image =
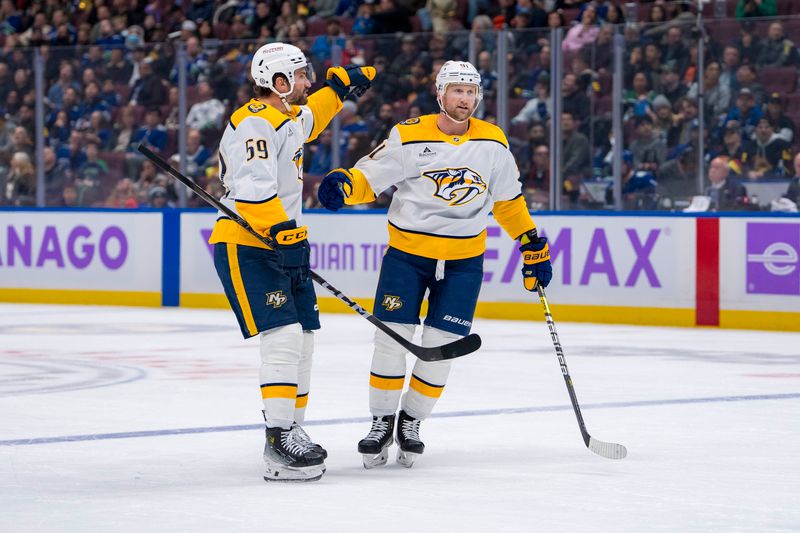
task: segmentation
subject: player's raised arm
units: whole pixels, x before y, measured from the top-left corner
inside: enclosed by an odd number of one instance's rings
[[[341,110],[343,101],[350,94],[360,97],[371,85],[376,73],[374,67],[368,66],[361,67],[353,65],[349,65],[345,67],[332,67],[327,70],[325,86],[310,96],[306,107],[312,116],[312,120],[303,122],[307,137],[306,142],[310,142],[316,139],[321,132],[325,129],[336,114]]]

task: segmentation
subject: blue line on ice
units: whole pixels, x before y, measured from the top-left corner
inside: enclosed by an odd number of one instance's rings
[[[263,424],[242,425],[154,430],[113,433],[17,439],[0,441],[0,446],[15,446],[118,439],[205,433],[212,433],[263,429]],[[581,405],[582,409],[601,409],[707,403],[800,399],[800,393],[785,393],[781,394],[732,396],[617,402],[600,403]],[[464,417],[560,411],[573,409],[571,405],[554,405],[552,406],[539,406],[446,412],[431,414],[432,418]],[[306,421],[304,425],[311,426],[325,426],[369,422],[369,416]]]

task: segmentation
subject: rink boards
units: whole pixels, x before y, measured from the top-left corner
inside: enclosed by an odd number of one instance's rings
[[[564,213],[556,215],[536,213],[535,218],[541,232],[549,237],[555,275],[547,293],[557,320],[632,324],[800,330],[800,217],[763,216],[688,216]],[[210,257],[212,249],[207,243],[216,215],[208,210],[0,210],[0,301],[157,306],[228,307]],[[385,212],[357,211],[341,214],[310,212],[303,215],[310,232],[312,268],[343,292],[371,310],[381,259],[388,237]],[[541,309],[534,296],[523,289],[520,277],[521,257],[513,243],[492,219],[487,229],[484,282],[477,314],[484,317],[541,320]],[[320,309],[327,312],[353,312],[318,286]]]

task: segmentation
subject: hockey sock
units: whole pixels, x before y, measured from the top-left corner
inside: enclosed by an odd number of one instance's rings
[[[397,410],[405,379],[406,363],[406,350],[382,331],[376,329],[374,341],[374,351],[371,365],[369,394],[370,410],[373,416],[379,417],[394,414]],[[394,330],[405,338],[409,340],[414,336],[415,324],[386,323]]]
[[[312,358],[314,347],[314,335],[313,331],[304,331],[298,371],[297,394],[295,404],[294,417],[294,421],[301,425],[304,421],[310,386]]]
[[[261,343],[260,347],[261,357],[260,378],[262,398],[267,426],[289,429],[293,423],[298,386],[298,370],[300,359],[300,354],[303,343],[303,334],[299,324],[295,323],[266,331],[260,334]]]
[[[450,360],[431,362],[417,360],[413,370],[408,390],[403,397],[402,406],[403,410],[414,418],[424,419],[429,416],[442,393],[452,365]],[[438,346],[460,338],[461,336],[435,328],[424,326],[421,344],[426,347]]]

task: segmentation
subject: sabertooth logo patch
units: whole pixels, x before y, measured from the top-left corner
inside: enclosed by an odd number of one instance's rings
[[[276,310],[282,306],[287,302],[288,299],[281,290],[272,292],[266,294],[266,305],[272,305]]]
[[[455,206],[464,205],[486,191],[487,185],[480,175],[473,170],[467,167],[461,167],[459,168],[450,168],[423,172],[422,175],[432,180],[436,185],[436,190],[434,196],[448,202],[450,206]]]
[[[388,311],[394,311],[400,309],[403,305],[402,300],[397,296],[385,295],[383,301],[381,305]]]

